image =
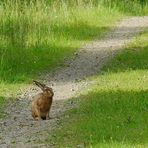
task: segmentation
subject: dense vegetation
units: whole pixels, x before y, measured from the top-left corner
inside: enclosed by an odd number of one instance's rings
[[[8,0],[1,4],[0,11],[0,29],[1,27],[0,36],[0,81],[9,82],[19,82],[27,80],[39,72],[46,69],[50,70],[59,64],[63,62],[64,58],[71,54],[78,46],[84,42],[90,40],[96,36],[102,35],[110,26],[109,24],[115,22],[119,16],[117,12],[113,11],[109,11],[101,6],[95,7],[91,7],[90,4],[84,5],[86,6],[79,5],[75,7],[69,7],[64,3],[48,5],[43,0],[34,2],[27,3],[20,1],[10,1]]]
[[[122,51],[122,53],[116,57],[111,61],[102,69],[102,73],[92,78],[94,80],[98,83],[85,95],[83,95],[77,98],[76,99],[79,105],[79,107],[71,110],[71,112],[66,113],[66,118],[62,122],[61,126],[62,128],[58,130],[56,134],[50,136],[50,142],[53,140],[56,144],[62,147],[76,147],[77,145],[93,147],[93,148],[97,147],[106,148],[110,147],[115,148],[123,148],[132,147],[143,148],[148,146],[148,107],[148,84],[148,33],[145,33],[139,37],[128,47]],[[51,139],[54,137],[56,139]]]
[[[0,94],[4,104],[5,100],[4,98],[14,98],[16,93],[18,89],[22,89],[27,86],[29,81],[36,77],[41,73],[46,70],[49,72],[54,69],[58,66],[63,64],[65,58],[69,58],[72,53],[81,45],[96,37],[101,37],[122,15],[117,11],[108,9],[101,5],[94,6],[92,3],[79,3],[77,4],[72,1],[69,4],[68,1],[61,1],[57,0],[53,1],[41,0],[0,0]],[[0,106],[3,106],[1,101]]]
[[[54,0],[24,0],[26,1],[18,0],[2,0],[0,4],[0,71],[0,81],[7,82],[18,82],[25,81],[42,71],[48,69],[48,71],[51,70],[59,64],[63,62],[64,58],[68,56],[78,47],[84,42],[92,39],[97,36],[101,36],[104,32],[110,28],[112,23],[120,17],[121,17],[121,11],[119,14],[119,10],[136,14],[146,14],[148,10],[147,5],[145,1],[128,1],[128,3],[124,0],[120,1],[114,0],[103,0],[99,1],[95,0],[76,0],[68,1],[60,0],[62,1]],[[132,2],[132,8],[130,7]]]

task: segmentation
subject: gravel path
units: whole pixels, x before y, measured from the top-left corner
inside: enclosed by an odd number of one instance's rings
[[[93,82],[88,81],[86,77],[92,76],[99,72],[103,65],[110,59],[126,44],[131,41],[132,38],[138,33],[142,31],[148,27],[148,16],[143,17],[134,17],[125,19],[118,23],[114,30],[106,35],[102,40],[96,40],[90,43],[79,50],[73,57],[70,61],[66,63],[64,68],[59,69],[52,74],[45,74],[41,76],[40,80],[48,85],[53,87],[55,95],[54,100],[50,114],[52,118],[51,120],[38,122],[33,121],[30,111],[30,105],[32,96],[40,91],[37,87],[34,86],[26,91],[18,97],[17,101],[10,103],[8,107],[6,112],[9,116],[4,120],[0,120],[0,147],[5,148],[10,148],[15,147],[20,148],[51,147],[44,144],[39,144],[38,142],[46,140],[48,136],[53,129],[57,127],[59,123],[60,117],[64,112],[66,110],[74,106],[73,102],[63,103],[67,99],[77,95],[82,91],[87,89]]]

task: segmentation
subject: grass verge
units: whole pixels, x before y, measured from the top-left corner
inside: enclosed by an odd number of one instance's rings
[[[148,146],[148,100],[148,58],[148,32],[146,32],[136,38],[131,44],[112,60],[102,69],[102,73],[101,73],[91,79],[96,80],[96,84],[87,94],[83,95],[75,99],[78,101],[79,107],[71,110],[70,112],[66,113],[67,118],[63,119],[65,120],[61,122],[61,128],[56,131],[55,134],[50,137],[49,140],[55,142],[57,147],[77,147],[75,146],[99,148],[98,147],[104,148],[113,147],[111,148],[130,147],[135,147],[139,148]]]
[[[26,3],[19,0],[15,1],[2,1],[0,4],[0,67],[0,92],[1,96],[5,97],[13,95],[21,88],[28,86],[27,84],[33,79],[37,78],[39,75],[45,71],[52,72],[57,66],[63,66],[65,59],[70,58],[73,53],[82,45],[97,37],[100,38],[104,35],[106,31],[113,27],[114,23],[118,20],[123,16],[118,11],[114,10],[110,10],[99,5],[98,7],[91,6],[91,4],[82,5],[78,5],[75,7],[69,7],[65,2],[57,4],[53,2],[53,5],[48,5],[45,0],[27,3]]]
[[[97,37],[101,37],[104,33],[110,29],[111,27],[121,16],[118,11],[106,9],[102,6],[94,7],[89,6],[91,5],[78,6],[70,8],[65,4],[63,2],[58,8],[54,6],[49,6],[43,1],[37,1],[36,3],[32,3],[29,5],[24,5],[22,8],[20,3],[16,3],[7,2],[0,7],[1,11],[0,24],[1,28],[0,37],[1,38],[0,45],[0,81],[9,82],[9,83],[16,82],[23,82],[33,78],[43,71],[48,70],[48,73],[60,64],[64,62],[65,58],[70,56],[75,50],[83,44]],[[22,9],[20,12],[20,7]]]

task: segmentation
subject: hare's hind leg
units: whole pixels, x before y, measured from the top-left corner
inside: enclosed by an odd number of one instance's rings
[[[41,119],[40,112],[41,111],[36,108],[35,107],[32,111],[32,115],[34,119],[35,121],[36,119],[36,121]]]

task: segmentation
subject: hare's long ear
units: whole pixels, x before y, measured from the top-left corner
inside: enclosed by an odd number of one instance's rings
[[[43,90],[44,90],[44,88],[46,85],[34,80],[33,81],[34,83]]]

